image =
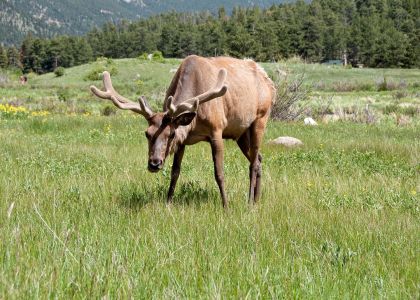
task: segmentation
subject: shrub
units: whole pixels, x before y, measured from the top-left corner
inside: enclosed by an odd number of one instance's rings
[[[395,90],[399,88],[403,88],[406,83],[404,82],[400,82],[400,84],[395,83],[397,82],[391,81],[390,81],[384,76],[382,80],[377,81],[377,90],[380,91],[388,91]]]
[[[109,71],[111,75],[117,75],[119,73],[117,68],[116,66],[112,66]],[[102,76],[101,77],[102,79]]]
[[[103,75],[103,72],[107,70],[109,71],[111,75],[115,75],[118,74],[118,69],[114,66],[108,68],[105,66],[96,65],[92,70],[87,73],[83,79],[86,81],[94,81],[101,80]]]
[[[144,61],[150,60],[155,62],[159,62],[161,63],[165,62],[165,60],[163,56],[162,52],[158,51],[155,51],[151,54],[145,53],[145,52],[141,54],[138,58],[140,60],[146,60]]]
[[[60,77],[64,75],[65,74],[65,70],[64,67],[57,67],[56,69],[55,67],[54,74],[57,76],[55,77]]]
[[[162,52],[158,51],[154,51],[152,54],[152,61],[160,62],[164,62],[164,58]]]
[[[118,70],[113,60],[109,58],[103,57],[99,57],[94,64],[92,69],[85,75],[83,79],[86,81],[95,81],[100,80],[102,79],[102,75],[105,70],[109,71],[111,75],[115,75],[118,74]]]
[[[101,115],[105,116],[109,116],[114,115],[116,114],[117,110],[115,106],[111,106],[110,105],[106,106],[106,107],[102,109],[101,114]]]
[[[404,90],[399,90],[395,92],[392,95],[395,100],[399,100],[407,96],[407,92]]]
[[[414,88],[420,88],[420,82],[413,82],[415,83],[411,83],[410,86]]]
[[[68,101],[70,98],[70,92],[69,88],[60,88],[62,89],[58,89],[56,93],[58,100],[63,101]]]
[[[104,69],[105,68],[101,67],[96,66],[96,67],[87,73],[84,78],[85,81],[93,81],[100,80]]]
[[[276,101],[272,107],[271,116],[273,119],[290,121],[298,119],[302,113],[306,110],[309,99],[310,90],[303,86],[304,74],[298,75],[291,79],[289,78],[287,73],[278,68],[273,77],[274,84],[277,90]]]
[[[137,58],[140,60],[148,60],[148,54],[147,53],[143,53]]]

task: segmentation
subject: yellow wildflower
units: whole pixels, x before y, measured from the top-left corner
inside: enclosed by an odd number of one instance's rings
[[[111,125],[109,124],[105,126],[104,129],[105,133],[107,134],[111,132]]]
[[[50,112],[48,111],[33,111],[32,113],[31,111],[31,116],[37,116],[35,117],[42,116],[40,117],[45,116],[46,116],[50,114]]]

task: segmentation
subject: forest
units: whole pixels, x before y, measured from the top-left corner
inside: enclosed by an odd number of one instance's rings
[[[34,72],[40,74],[53,71],[57,67],[70,67],[86,63],[102,56],[112,58],[129,58],[138,57],[145,53],[160,51],[166,57],[182,58],[192,54],[207,56],[229,55],[235,57],[247,57],[263,62],[276,61],[298,56],[308,62],[317,63],[346,58],[348,65],[383,68],[420,68],[420,2],[416,0],[351,0],[347,1],[331,0],[314,0],[309,3],[304,1],[275,5],[265,9],[235,7],[230,15],[222,6],[215,15],[208,12],[186,13],[170,12],[133,21],[122,21],[118,23],[108,23],[100,28],[95,28],[83,36],[67,36],[63,35],[48,39],[27,35],[19,47],[0,47],[0,67],[16,67],[22,69],[23,73]]]

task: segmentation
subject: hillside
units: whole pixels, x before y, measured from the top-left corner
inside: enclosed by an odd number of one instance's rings
[[[109,64],[102,60],[66,69],[64,76],[56,77],[53,72],[38,76],[33,73],[29,74],[29,84],[21,85],[18,80],[18,75],[0,70],[0,76],[3,80],[0,104],[10,103],[22,105],[31,110],[48,110],[52,113],[58,113],[80,111],[87,111],[97,115],[108,103],[93,97],[89,89],[92,84],[102,87],[102,81],[87,78],[93,72],[97,72],[103,69],[116,71],[112,76],[114,86],[121,94],[131,99],[135,99],[140,95],[145,95],[154,109],[160,109],[167,88],[176,69],[180,63],[180,59],[166,59],[163,63],[143,61],[138,59],[115,59]],[[380,69],[358,68],[348,69],[338,66],[331,66],[316,64],[305,64],[298,61],[290,60],[277,63],[265,63],[261,64],[276,82],[275,70],[279,67],[284,72],[288,74],[288,80],[292,81],[304,74],[304,88],[311,90],[311,97],[312,117],[321,111],[327,111],[326,107],[330,106],[330,111],[348,112],[363,111],[367,104],[379,116],[395,113],[406,114],[418,118],[420,111],[420,69]],[[386,78],[386,86],[383,85]]]
[[[267,6],[272,4],[286,2],[282,0],[216,0],[211,2],[195,0],[188,1],[184,0],[172,0],[168,1],[154,0],[104,0],[100,1],[90,0],[83,1],[79,0],[70,1],[48,0],[7,0],[0,2],[0,43],[9,44],[19,43],[26,34],[31,33],[37,36],[48,37],[60,34],[80,35],[87,32],[94,26],[99,26],[108,21],[118,22],[123,19],[136,19],[171,10],[182,11],[200,11],[207,10],[216,12],[219,7],[224,6],[228,12],[235,6]]]

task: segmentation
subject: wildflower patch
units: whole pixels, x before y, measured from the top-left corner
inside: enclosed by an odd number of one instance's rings
[[[25,107],[19,106],[15,106],[7,104],[0,104],[0,117],[3,118],[22,118],[27,117],[28,113],[29,113],[27,109]]]
[[[42,110],[38,111],[30,111],[26,108],[22,106],[16,106],[8,104],[0,104],[0,118],[7,119],[20,119],[29,117],[44,117],[50,115],[49,111]]]

